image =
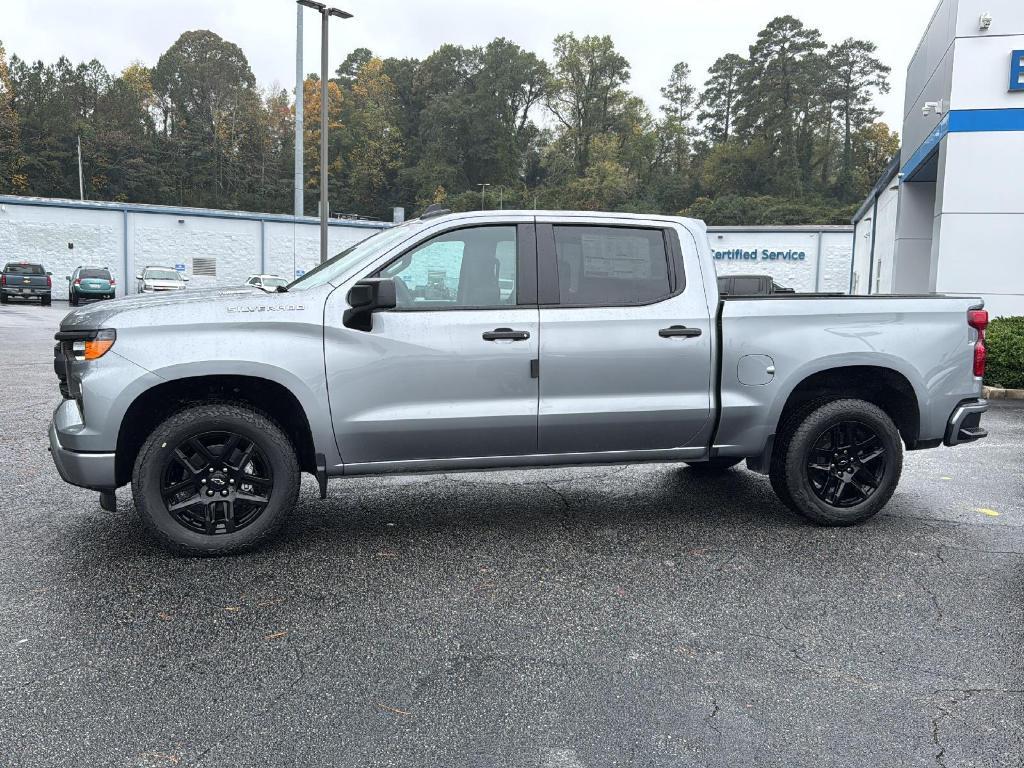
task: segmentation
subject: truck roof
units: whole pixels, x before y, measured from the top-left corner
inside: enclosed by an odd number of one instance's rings
[[[486,209],[431,216],[427,219],[431,222],[469,220],[481,218],[520,217],[525,216],[530,217],[597,218],[620,219],[625,222],[634,221],[641,222],[655,220],[676,222],[692,228],[706,230],[706,224],[701,220],[691,218],[653,213],[639,213],[567,210],[499,209]]]

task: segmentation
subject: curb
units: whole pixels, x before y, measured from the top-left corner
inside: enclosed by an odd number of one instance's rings
[[[987,399],[1024,400],[1024,389],[1011,389],[983,386],[982,391],[982,396]]]

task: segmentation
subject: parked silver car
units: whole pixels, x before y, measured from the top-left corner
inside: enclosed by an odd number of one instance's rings
[[[285,278],[275,275],[259,274],[261,275],[253,275],[246,281],[246,285],[261,288],[269,292],[274,292],[280,287],[284,287],[288,285],[289,281]]]
[[[136,275],[138,293],[151,293],[184,290],[189,279],[172,267],[148,266]]]
[[[101,506],[114,509],[114,489],[129,483],[143,523],[162,544],[179,553],[218,554],[254,547],[273,534],[297,502],[300,470],[314,474],[325,497],[328,478],[366,474],[651,461],[687,463],[693,472],[720,472],[746,460],[748,469],[767,474],[781,501],[809,519],[824,525],[851,525],[873,516],[890,499],[900,476],[904,451],[967,443],[987,436],[981,425],[987,315],[980,299],[960,296],[841,296],[802,294],[720,297],[703,222],[676,217],[564,212],[505,211],[426,215],[365,239],[278,292],[250,289],[207,290],[93,305],[70,313],[61,324],[54,364],[64,397],[48,431],[53,460],[65,481],[101,491]]]

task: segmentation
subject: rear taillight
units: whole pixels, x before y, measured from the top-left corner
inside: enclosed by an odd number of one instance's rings
[[[109,281],[110,286],[116,286],[116,279],[112,278]]]
[[[6,285],[6,275],[0,275],[0,285]]]
[[[81,278],[77,278],[74,282],[74,285],[81,285]]]
[[[973,366],[973,372],[975,377],[983,377],[985,372],[987,353],[985,346],[985,330],[989,322],[988,312],[983,309],[973,309],[968,311],[968,325],[978,332],[978,337],[974,347]]]
[[[984,377],[987,353],[983,339],[979,339],[974,348],[974,362],[973,364],[974,376],[979,377]]]
[[[46,278],[47,283],[47,287],[50,288],[52,287],[52,280],[51,278],[48,274]]]

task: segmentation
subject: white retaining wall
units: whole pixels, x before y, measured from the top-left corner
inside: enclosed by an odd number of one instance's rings
[[[319,262],[319,223],[316,219],[226,211],[0,196],[0,262],[25,261],[42,263],[53,275],[53,299],[67,299],[67,277],[78,265],[108,266],[117,281],[117,295],[136,293],[135,274],[147,265],[176,267],[190,278],[190,288],[242,284],[252,273],[276,274],[290,279],[312,269]],[[329,252],[333,254],[389,225],[382,222],[332,220],[329,230]],[[215,261],[216,276],[195,276],[193,267],[195,257],[209,257]]]

